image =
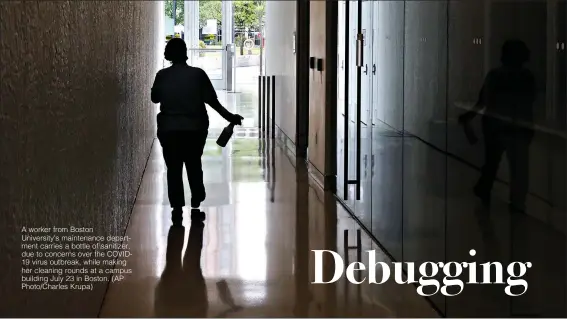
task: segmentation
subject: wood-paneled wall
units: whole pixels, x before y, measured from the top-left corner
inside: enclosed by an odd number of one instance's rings
[[[335,132],[336,122],[336,62],[337,44],[336,39],[337,25],[336,2],[312,1],[310,5],[310,57],[323,60],[323,67],[320,72],[316,68],[310,70],[309,81],[309,124],[308,155],[311,171],[318,182],[326,189],[333,189],[335,184],[336,167],[336,136]]]

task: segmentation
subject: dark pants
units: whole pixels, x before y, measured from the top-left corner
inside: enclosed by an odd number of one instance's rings
[[[172,208],[180,208],[185,206],[184,189],[183,184],[182,173],[184,163],[187,172],[189,184],[193,200],[200,202],[204,200],[206,196],[205,188],[203,182],[203,175],[201,159],[203,152],[208,132],[207,130],[200,130],[198,131],[158,131],[158,138],[163,150],[163,155],[167,168],[168,197]]]
[[[529,181],[529,148],[532,137],[531,132],[527,132],[517,129],[506,127],[499,121],[495,120],[485,119],[483,122],[483,130],[485,146],[485,162],[482,170],[482,174],[476,186],[481,193],[488,194],[491,192],[499,167],[503,153],[506,152],[509,165],[510,187],[510,203],[523,208],[528,191]]]

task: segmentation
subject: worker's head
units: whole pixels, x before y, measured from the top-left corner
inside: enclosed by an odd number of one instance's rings
[[[187,53],[187,48],[185,43],[183,39],[178,38],[174,38],[168,41],[166,45],[164,55],[165,59],[173,63],[182,63],[188,60]]]
[[[530,57],[530,52],[527,46],[523,41],[514,39],[515,40],[509,40],[505,42],[502,48],[501,61],[503,65],[512,66],[520,66],[529,61]]]

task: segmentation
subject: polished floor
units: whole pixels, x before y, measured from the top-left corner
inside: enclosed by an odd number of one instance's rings
[[[351,317],[438,316],[424,298],[416,294],[415,287],[393,284],[379,285],[352,285],[342,281],[326,285],[313,285],[314,263],[312,249],[332,249],[344,256],[344,231],[348,231],[349,246],[355,245],[357,225],[333,198],[322,193],[309,182],[304,164],[294,162],[280,149],[255,138],[233,140],[233,145],[222,151],[222,155],[204,155],[204,170],[208,197],[201,208],[206,214],[205,222],[191,221],[189,210],[185,209],[183,226],[173,226],[167,196],[165,169],[159,144],[155,143],[127,231],[131,239],[132,255],[127,261],[133,272],[122,281],[110,284],[101,313],[102,317],[314,317],[327,316]],[[377,249],[368,237],[362,232],[362,249]],[[356,258],[356,249],[349,252],[350,261]],[[208,140],[209,150],[214,149],[214,138]]]
[[[508,298],[502,285],[467,285],[458,297],[445,297],[439,294],[428,300],[418,295],[414,285],[398,285],[392,279],[381,285],[352,285],[344,279],[325,285],[312,284],[315,277],[314,249],[334,250],[351,262],[357,259],[357,230],[361,235],[361,250],[377,250],[380,261],[391,261],[381,249],[330,194],[321,192],[309,177],[304,162],[297,161],[273,141],[258,139],[256,98],[252,88],[239,94],[220,93],[220,99],[232,111],[243,115],[246,119],[226,148],[219,148],[215,142],[226,122],[211,111],[211,126],[203,160],[207,198],[201,209],[206,215],[205,222],[192,221],[190,209],[185,209],[182,225],[173,226],[167,194],[166,174],[159,142],[154,144],[127,230],[132,254],[126,261],[133,272],[123,280],[110,284],[100,313],[100,317],[436,317],[440,315],[433,307],[449,317],[505,317],[517,315],[539,317],[564,317],[565,275],[565,237],[555,219],[544,222],[533,216],[517,216],[509,214],[504,201],[496,200],[490,212],[484,211],[469,190],[478,172],[440,154],[415,139],[396,136],[386,132],[376,139],[372,149],[378,150],[367,175],[380,177],[372,180],[372,192],[366,192],[359,203],[366,203],[371,195],[372,205],[354,213],[397,261],[419,262],[430,261],[467,261],[469,249],[477,249],[476,261],[499,261],[505,264],[515,261],[530,261],[535,265],[526,276],[530,289],[523,297]],[[501,185],[495,187],[495,194],[504,199],[507,190]],[[440,190],[439,177],[444,175],[451,186]],[[334,270],[326,264],[323,270],[325,275]],[[368,256],[363,253],[361,262],[368,264]],[[191,197],[185,180],[187,203]],[[401,157],[402,147],[406,157]]]
[[[127,230],[132,254],[127,260],[127,266],[133,270],[124,280],[110,284],[100,313],[101,317],[436,317],[437,313],[424,298],[418,295],[413,285],[397,285],[393,280],[381,285],[353,285],[342,279],[332,284],[313,285],[315,267],[313,249],[332,249],[351,261],[357,258],[356,249],[345,249],[345,234],[350,246],[356,246],[358,225],[334,198],[311,184],[304,163],[297,162],[272,142],[259,139],[254,122],[254,96],[221,94],[221,98],[230,109],[247,117],[227,147],[221,150],[214,142],[225,122],[215,114],[211,114],[211,127],[203,158],[204,178],[208,196],[201,209],[206,215],[205,222],[191,221],[189,208],[185,208],[182,226],[173,226],[167,197],[166,172],[159,143],[155,142]],[[361,250],[378,250],[378,261],[390,259],[361,231]],[[187,203],[190,197],[188,185],[185,179]]]

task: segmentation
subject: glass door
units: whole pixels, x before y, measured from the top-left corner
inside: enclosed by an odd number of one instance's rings
[[[185,11],[185,38],[188,48],[188,64],[192,66],[201,68],[206,72],[217,90],[226,90],[228,78],[227,76],[230,65],[227,60],[232,59],[231,50],[231,45],[233,42],[233,1],[209,0],[201,0],[197,1],[184,1]]]
[[[372,68],[372,11],[373,1],[339,1],[338,62],[338,108],[337,139],[338,143],[337,174],[337,192],[347,206],[351,209],[364,225],[371,228],[371,165],[372,149],[371,134]]]

